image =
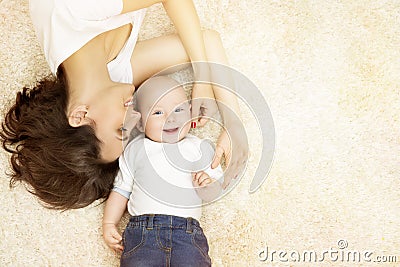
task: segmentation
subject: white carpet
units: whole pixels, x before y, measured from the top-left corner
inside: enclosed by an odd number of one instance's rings
[[[380,1],[325,1],[197,0],[196,4],[203,27],[217,30],[221,34],[231,65],[251,79],[260,89],[270,106],[275,122],[277,142],[274,163],[267,180],[256,193],[249,195],[247,190],[258,163],[260,137],[250,112],[243,107],[243,117],[248,130],[251,150],[250,165],[239,186],[219,203],[205,207],[201,222],[209,239],[211,256],[214,266],[258,266],[281,265],[289,266],[376,265],[362,260],[355,263],[335,258],[326,254],[323,263],[292,262],[293,252],[316,251],[319,261],[324,251],[331,249],[341,252],[369,251],[371,261],[388,259],[377,256],[397,256],[397,266],[400,261],[400,161],[400,2],[396,0]],[[8,184],[8,155],[2,150],[0,173],[0,266],[118,266],[119,258],[105,246],[101,236],[102,205],[61,213],[45,209],[21,186],[10,191]],[[27,1],[0,0],[0,104],[3,110],[14,99],[16,91],[50,72],[35,38],[29,17]],[[149,10],[141,34],[142,39],[175,31],[158,4]],[[267,245],[269,256],[265,261],[259,261],[258,254]],[[271,255],[272,250],[287,252],[286,256],[277,252]],[[344,250],[338,247],[346,242],[348,246]],[[395,262],[378,265],[396,266]]]

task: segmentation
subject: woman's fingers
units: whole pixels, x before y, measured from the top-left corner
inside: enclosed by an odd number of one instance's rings
[[[224,149],[221,145],[217,144],[215,151],[213,162],[212,161],[211,168],[213,169],[217,167],[220,163],[223,155],[224,153]]]
[[[209,119],[204,117],[200,117],[197,122],[200,127],[204,126],[208,121]]]
[[[246,142],[247,138],[239,131],[234,129],[228,133],[224,130],[220,135],[218,139],[213,160],[210,168],[216,168],[221,162],[223,155],[225,159],[225,164],[226,168],[224,174],[224,181],[222,185],[223,188],[226,189],[230,183],[232,179],[235,179],[243,173],[247,162],[249,153],[248,146]]]
[[[230,183],[232,179],[236,179],[238,177],[242,175],[245,169],[247,160],[247,154],[242,151],[232,156],[232,158],[231,162],[228,166],[225,172],[224,179],[222,186],[225,190]]]
[[[192,99],[191,106],[192,111],[191,114],[193,119],[195,119],[197,126],[201,127],[205,125],[209,120],[209,118],[213,116],[215,112],[211,115],[212,111],[210,111],[212,104],[212,102],[216,102],[214,100],[210,99],[206,100],[202,99],[198,98],[200,99]]]
[[[200,127],[205,125],[208,121],[212,117],[218,112],[218,107],[215,99],[212,87],[210,84],[199,83],[195,83],[192,90],[192,98],[191,102],[192,114],[192,118],[195,119]]]
[[[201,115],[200,111],[201,103],[198,99],[192,99],[191,104],[191,116],[193,119],[197,119],[195,120],[196,122],[198,121],[197,117]]]

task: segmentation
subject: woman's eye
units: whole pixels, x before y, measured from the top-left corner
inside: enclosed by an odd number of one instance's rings
[[[175,109],[175,112],[180,112],[184,110],[184,109],[180,107],[180,108]]]
[[[122,128],[121,126],[118,130],[122,132],[124,132],[128,130],[122,126]]]
[[[152,113],[154,114],[152,115],[160,115],[164,113],[161,111],[156,111]]]

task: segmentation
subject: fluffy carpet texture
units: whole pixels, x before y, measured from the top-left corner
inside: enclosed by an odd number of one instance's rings
[[[276,135],[276,150],[273,164],[267,180],[254,195],[247,192],[250,183],[260,159],[260,133],[248,108],[242,104],[244,122],[248,134],[251,152],[248,168],[239,185],[221,201],[205,207],[201,221],[210,245],[210,254],[214,266],[259,266],[282,265],[286,266],[375,265],[374,261],[381,261],[380,265],[395,266],[394,257],[400,262],[400,163],[400,2],[396,0],[381,1],[375,0],[360,1],[328,0],[324,1],[196,0],[196,4],[202,25],[206,29],[215,29],[220,33],[231,65],[254,82],[267,100],[274,119]],[[8,185],[9,157],[2,149],[0,172],[0,266],[119,266],[119,257],[106,247],[101,235],[102,204],[96,203],[90,207],[61,213],[43,208],[21,185],[11,190]],[[28,1],[0,0],[0,103],[3,112],[14,99],[17,91],[50,73],[33,31],[28,12]],[[143,39],[174,32],[174,28],[159,3],[149,9],[139,38]],[[215,137],[212,125],[196,131],[199,135]],[[314,251],[318,258],[309,260],[306,251]],[[353,252],[361,252],[361,261],[352,259]],[[365,251],[373,253],[366,256]]]

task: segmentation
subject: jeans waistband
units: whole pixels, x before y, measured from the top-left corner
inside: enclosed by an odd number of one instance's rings
[[[149,230],[153,229],[156,226],[166,227],[173,228],[182,228],[186,230],[186,232],[192,232],[194,227],[200,227],[200,223],[195,219],[190,217],[186,218],[181,217],[177,216],[160,214],[146,214],[144,215],[132,216],[129,221],[128,225],[135,226],[145,226]]]

